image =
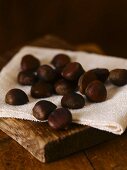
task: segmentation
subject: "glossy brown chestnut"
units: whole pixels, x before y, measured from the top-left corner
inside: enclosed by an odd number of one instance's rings
[[[122,86],[127,84],[127,70],[125,69],[115,69],[111,71],[109,75],[109,79],[111,83],[117,86]]]
[[[63,68],[64,67],[71,61],[69,56],[65,54],[61,54],[63,53],[59,54],[58,54],[55,56],[54,57],[51,62],[51,64],[55,65],[54,66],[54,67],[59,68]]]
[[[22,58],[21,63],[21,70],[23,71],[30,70],[35,71],[40,65],[40,61],[32,55],[28,54],[29,55],[26,55]]]
[[[37,70],[37,74],[40,79],[47,82],[51,82],[55,80],[57,76],[57,75],[54,69],[48,65],[41,65]]]
[[[109,74],[109,70],[104,68],[96,68],[89,71],[93,72],[95,75],[96,75],[98,80],[103,82],[104,83],[108,78]]]
[[[65,129],[67,129],[72,122],[72,115],[70,111],[68,109],[64,108],[59,108],[57,109],[50,114],[48,118],[48,123],[50,126],[52,128],[56,130]]]
[[[36,82],[37,78],[37,77],[34,72],[28,71],[23,71],[19,72],[19,73],[17,77],[18,83],[22,85],[31,85]]]
[[[60,79],[55,83],[54,87],[56,94],[60,95],[64,95],[74,91],[74,85],[70,82],[64,79]]]
[[[90,83],[89,84],[87,87],[85,92],[86,96],[89,100],[89,101],[96,102],[102,102],[106,100],[107,95],[107,91],[104,85],[101,81],[97,80],[96,80],[94,81],[93,81]]]
[[[42,101],[37,102],[33,108],[33,115],[36,119],[41,120],[46,120],[51,112],[52,112],[58,107],[56,105],[49,101],[44,100],[40,100]]]
[[[20,89],[15,89],[17,88],[13,89],[12,89],[8,91],[5,97],[5,102],[10,105],[22,105],[28,103],[29,101],[28,97],[25,92]]]
[[[51,84],[41,81],[38,82],[32,85],[31,90],[31,96],[34,98],[41,98],[50,97],[53,93],[53,88]]]
[[[72,63],[67,64],[63,70],[61,74],[64,78],[71,81],[75,81],[78,80],[79,77],[84,73],[84,69],[82,67],[80,63],[76,62],[72,62]]]
[[[61,100],[61,103],[62,107],[68,108],[71,109],[79,109],[83,107],[84,107],[85,103],[85,101],[84,97],[77,93],[73,92],[74,93],[69,93],[63,96]]]
[[[87,71],[87,72],[81,75],[78,82],[78,87],[79,91],[83,94],[85,94],[86,86],[87,88],[88,84],[94,80],[97,80],[97,76],[92,72],[91,71]]]

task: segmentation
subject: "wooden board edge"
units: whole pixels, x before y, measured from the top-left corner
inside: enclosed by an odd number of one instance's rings
[[[99,129],[91,128],[91,127],[84,130],[83,130],[72,135],[64,138],[64,139],[57,140],[50,142],[45,145],[45,162],[51,162],[59,159],[69,155],[75,152],[82,151],[80,150],[86,149],[93,146],[113,138],[117,136],[113,134],[103,131],[97,130]],[[80,137],[80,141],[79,139]]]

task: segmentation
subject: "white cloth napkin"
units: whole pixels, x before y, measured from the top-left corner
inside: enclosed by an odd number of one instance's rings
[[[107,57],[100,55],[95,54],[91,54],[84,52],[75,52],[63,50],[45,48],[31,47],[23,47],[12,59],[2,70],[0,74],[0,117],[9,117],[14,118],[25,119],[33,121],[39,121],[33,117],[32,113],[32,109],[36,102],[42,99],[33,99],[30,95],[30,86],[22,86],[17,83],[17,75],[20,69],[20,62],[22,58],[25,54],[32,54],[40,60],[42,64],[49,64],[53,56],[59,53],[64,53],[69,55],[72,59],[74,61],[80,62],[86,71],[90,69],[99,67],[102,68],[107,68],[110,70],[117,68],[123,68],[127,69],[127,59],[121,59],[113,57]],[[108,92],[108,96],[106,101],[101,103],[92,103],[86,102],[84,108],[76,110],[71,110],[73,118],[73,122],[89,126],[117,134],[122,134],[125,130],[127,126],[127,85],[121,87],[117,87],[107,82],[106,87]],[[29,98],[30,102],[27,104],[19,106],[12,106],[5,103],[5,96],[8,90],[13,88],[19,88],[25,91]],[[54,102],[59,108],[61,105],[61,100],[62,96],[57,96],[55,95],[45,99]]]

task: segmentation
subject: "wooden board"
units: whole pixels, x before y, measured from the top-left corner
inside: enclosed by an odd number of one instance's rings
[[[27,150],[35,157],[42,162],[48,162],[56,160],[83,149],[86,148],[90,147],[99,143],[106,140],[113,138],[115,135],[86,126],[85,126],[74,124],[72,126],[69,130],[63,131],[55,131],[50,128],[47,123],[43,123],[27,121],[23,120],[11,119],[0,119],[0,129],[11,137],[15,140]],[[29,44],[35,45],[52,47],[59,48],[70,49],[75,50],[75,48],[65,42],[62,41],[58,39],[47,37],[49,38],[40,39]],[[12,56],[16,53],[19,48],[16,49],[11,51],[0,57],[0,64],[1,68],[5,65]]]

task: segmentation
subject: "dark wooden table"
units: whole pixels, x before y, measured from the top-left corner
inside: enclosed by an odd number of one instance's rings
[[[41,163],[36,159],[28,152],[16,142],[0,130],[0,170],[39,170],[43,169],[44,170],[84,170],[82,169],[89,170],[95,170],[93,169],[100,170],[127,170],[127,132],[126,132],[122,135],[115,138],[107,142],[103,143],[100,144],[88,149],[79,152],[65,158],[58,161],[52,162],[53,163],[43,164]],[[59,47],[62,48],[68,49],[68,48],[73,50],[75,48],[65,42],[61,41],[55,39],[50,37],[45,37],[47,38],[40,39],[32,43],[33,45],[37,44],[41,46],[49,46],[55,48]],[[2,67],[6,62],[8,57],[9,57],[19,50],[19,48],[7,52],[4,56],[6,58],[0,58],[0,66]],[[100,49],[93,45],[89,46],[89,49],[87,45],[76,47],[79,49],[90,51],[94,51],[102,53]]]

